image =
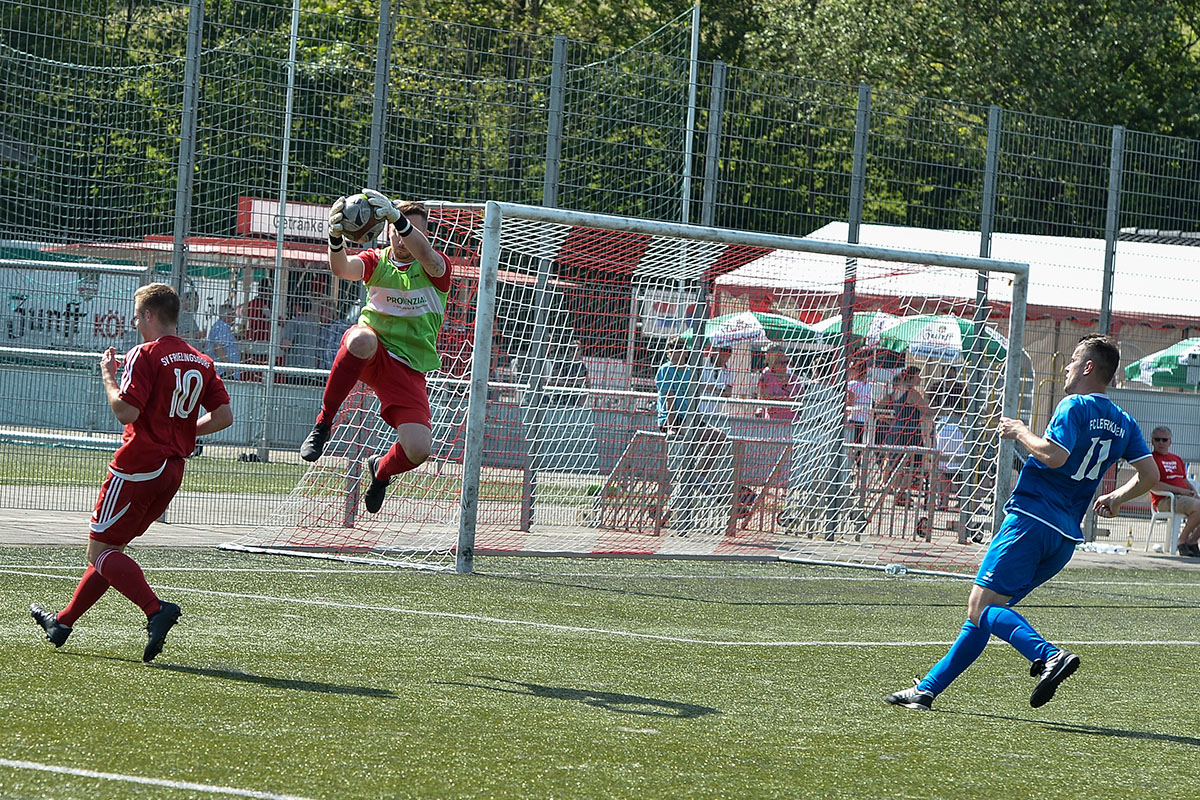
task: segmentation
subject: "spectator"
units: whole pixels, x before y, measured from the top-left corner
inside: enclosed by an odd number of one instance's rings
[[[689,410],[687,391],[688,384],[692,379],[692,369],[687,365],[688,345],[681,336],[675,335],[667,341],[667,361],[660,365],[656,373],[655,382],[657,393],[657,417],[659,428],[671,436],[682,429],[686,415]]]
[[[327,370],[332,368],[332,364],[339,348],[342,336],[351,326],[350,321],[339,315],[336,301],[325,299],[318,304],[318,318],[321,322],[320,351],[318,361],[318,368]]]
[[[195,315],[199,305],[199,295],[194,289],[186,289],[183,294],[181,300],[181,308],[178,319],[178,330],[177,335],[195,349],[202,349],[204,345],[205,331],[199,326]]]
[[[206,342],[205,352],[217,362],[226,362],[232,364],[241,364],[239,347],[231,327],[235,318],[235,310],[232,304],[225,303],[220,306],[218,318],[209,330]],[[240,373],[237,369],[218,368],[218,374],[224,379],[240,380]]]
[[[958,415],[944,415],[937,420],[935,428],[935,448],[939,451],[937,469],[934,479],[937,510],[948,510],[951,495],[961,483],[961,473],[965,465],[966,455],[964,434]]]
[[[872,386],[866,379],[866,366],[861,362],[856,362],[851,365],[849,380],[847,384],[847,440],[856,444],[862,444],[865,440],[865,433],[872,400]]]
[[[321,322],[313,311],[311,301],[306,298],[300,298],[296,303],[296,314],[289,319],[285,327],[281,343],[284,365],[288,367],[315,369],[319,367],[321,353],[319,347],[322,336]],[[299,376],[291,375],[288,382],[309,385],[316,385],[324,382],[317,376]]]
[[[967,386],[958,376],[958,369],[953,366],[947,366],[941,378],[930,382],[928,392],[930,409],[935,417],[940,417],[948,413],[965,413],[967,401]]]
[[[789,359],[781,345],[776,343],[768,346],[765,352],[767,366],[761,372],[758,381],[758,399],[768,401],[790,401],[798,399],[803,391],[798,377],[789,367]],[[790,422],[794,421],[796,412],[793,405],[769,405],[759,409],[758,416],[765,416],[770,419]]]
[[[702,369],[700,390],[701,394],[710,397],[716,397],[727,398],[732,396],[733,384],[733,372],[728,366],[732,351],[730,347],[717,347],[712,350],[710,356],[710,365]],[[723,403],[716,400],[709,399],[699,401],[699,412],[713,417],[724,412]]]
[[[273,289],[270,277],[265,277],[260,280],[256,296],[247,303],[244,314],[244,327],[246,340],[252,342],[264,342],[270,340],[270,326],[272,313],[273,295]]]
[[[909,505],[908,490],[915,486],[922,462],[922,455],[905,449],[924,446],[930,437],[931,429],[928,407],[922,394],[918,388],[919,368],[910,366],[898,374],[897,390],[890,396],[893,420],[884,440],[886,445],[894,449],[889,456],[890,472],[907,462],[909,469],[900,479],[897,487],[896,506]]]
[[[580,356],[580,349],[577,341],[573,340],[563,348],[556,347],[551,351],[550,360],[552,371],[549,381],[550,385],[559,388],[586,389],[587,381],[587,369]],[[579,406],[584,404],[585,394],[577,391],[557,392],[549,396],[550,404],[560,406]]]
[[[1153,458],[1157,465],[1159,480],[1150,490],[1151,503],[1156,512],[1159,508],[1160,502],[1169,495],[1174,494],[1174,512],[1186,515],[1185,523],[1180,533],[1176,551],[1180,556],[1200,557],[1200,502],[1197,498],[1197,490],[1186,477],[1186,465],[1179,456],[1170,452],[1172,441],[1172,432],[1167,426],[1158,426],[1151,431]]]
[[[259,283],[257,294],[246,304],[243,315],[243,328],[246,344],[243,354],[243,363],[249,365],[266,365],[269,345],[273,298],[271,278],[265,276]],[[259,370],[250,370],[245,373],[245,379],[261,383],[263,373]]]

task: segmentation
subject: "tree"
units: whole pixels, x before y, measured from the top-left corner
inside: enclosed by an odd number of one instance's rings
[[[747,61],[759,67],[836,81],[865,82],[878,89],[886,89],[1106,125],[1121,124],[1134,129],[1180,136],[1200,137],[1200,61],[1196,56],[1198,6],[1196,0],[983,0],[927,0],[918,4],[903,0],[812,0],[801,7],[790,0],[765,0],[764,28],[747,36]]]

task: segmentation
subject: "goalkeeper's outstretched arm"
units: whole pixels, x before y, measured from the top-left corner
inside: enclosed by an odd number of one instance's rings
[[[395,248],[402,244],[404,250],[421,264],[426,274],[431,278],[439,278],[446,273],[446,265],[442,258],[433,248],[428,239],[428,213],[422,204],[413,202],[393,201],[378,191],[364,188],[362,191],[374,209],[378,218],[384,219],[391,223],[392,231],[399,239],[399,244],[394,238],[392,243]]]
[[[365,272],[365,266],[361,259],[356,256],[348,257],[345,250],[345,244],[343,224],[344,218],[343,213],[346,197],[340,197],[331,207],[328,227],[329,251],[329,261],[331,272],[336,276],[343,279],[355,281],[361,280]]]

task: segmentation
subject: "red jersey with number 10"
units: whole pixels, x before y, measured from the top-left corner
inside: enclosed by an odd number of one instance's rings
[[[110,465],[111,470],[137,481],[141,475],[158,471],[167,459],[187,457],[195,449],[196,425],[202,408],[209,411],[229,403],[229,396],[209,357],[200,353],[177,336],[164,336],[133,348],[125,355],[124,370],[119,387],[120,399],[140,410],[138,419],[125,427],[121,444]]]

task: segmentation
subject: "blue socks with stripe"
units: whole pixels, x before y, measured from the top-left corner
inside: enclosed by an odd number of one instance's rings
[[[1002,606],[989,606],[980,614],[980,628],[1004,640],[1014,647],[1021,655],[1031,662],[1039,658],[1047,660],[1058,650],[1041,636],[1024,617],[1010,607]]]
[[[968,619],[963,625],[959,636],[945,656],[933,667],[919,684],[917,689],[936,695],[940,693],[982,654],[989,638],[993,634],[1009,643],[1023,656],[1031,662],[1039,658],[1048,659],[1058,650],[1041,636],[1036,631],[1024,617],[1011,608],[1003,606],[989,606],[982,611],[978,627]]]

